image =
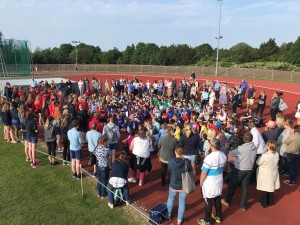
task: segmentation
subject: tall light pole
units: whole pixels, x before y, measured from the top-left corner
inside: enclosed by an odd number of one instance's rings
[[[217,50],[216,65],[215,76],[218,76],[218,72],[219,56],[219,43],[221,38],[222,40],[223,36],[220,35],[221,18],[222,0],[217,0],[220,1],[219,19],[218,30],[218,36],[214,38],[218,39],[217,40]]]
[[[71,42],[75,45],[76,59],[76,71],[78,68],[78,54],[77,45],[80,44],[80,41],[73,41]]]

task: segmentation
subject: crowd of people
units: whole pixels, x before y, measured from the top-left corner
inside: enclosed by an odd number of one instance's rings
[[[287,108],[282,92],[275,92],[269,102],[265,90],[258,94],[254,86],[246,81],[230,86],[226,83],[215,80],[200,82],[193,76],[177,83],[176,78],[143,82],[136,77],[115,79],[102,81],[94,77],[91,82],[86,78],[73,85],[70,80],[58,84],[45,82],[36,82],[33,77],[27,92],[23,87],[11,87],[8,82],[1,97],[1,121],[4,128],[4,139],[14,144],[19,142],[18,136],[20,131],[25,148],[25,158],[34,169],[41,165],[36,158],[36,144],[41,137],[47,145],[49,164],[54,167],[57,163],[56,158],[57,151],[63,155],[63,165],[71,164],[72,176],[80,180],[80,165],[83,158],[83,149],[86,145],[91,158],[97,158],[91,174],[99,180],[97,184],[98,196],[102,201],[108,199],[108,207],[115,208],[113,191],[122,190],[126,204],[129,204],[129,182],[143,186],[152,170],[152,158],[158,155],[161,168],[161,186],[169,185],[169,193],[167,204],[169,218],[171,223],[175,197],[179,193],[179,206],[177,224],[182,224],[184,219],[185,205],[187,194],[182,191],[182,173],[187,170],[192,172],[195,183],[199,184],[205,203],[205,218],[198,219],[198,223],[204,225],[210,224],[212,217],[218,224],[222,219],[222,205],[228,207],[239,184],[243,185],[240,207],[243,211],[247,210],[248,187],[251,182],[256,182],[261,195],[259,203],[264,207],[274,204],[273,192],[280,187],[279,176],[286,177],[284,183],[291,186],[296,185],[297,171],[297,161],[300,157],[300,102],[297,103],[295,118],[285,118],[284,112]],[[270,105],[270,119],[265,125],[263,121],[267,104]],[[223,199],[221,199],[224,182],[228,183],[228,191]],[[197,176],[196,166],[203,159],[199,180]],[[216,212],[212,214],[212,204],[215,204]]]

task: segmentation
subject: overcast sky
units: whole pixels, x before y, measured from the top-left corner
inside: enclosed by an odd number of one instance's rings
[[[218,44],[215,38],[218,34],[218,25],[220,5],[220,1],[216,0],[95,0],[0,0],[0,29],[5,38],[26,39],[30,41],[33,51],[37,48],[58,47],[63,43],[71,43],[72,40],[98,46],[105,51],[115,47],[122,51],[129,45],[142,42],[168,46],[172,44],[187,44],[193,47],[207,42],[215,48]],[[300,0],[223,0],[221,26],[221,34],[223,38],[220,42],[220,48],[229,48],[240,42],[244,42],[256,47],[270,38],[275,38],[278,45],[287,42],[294,42],[300,34]]]

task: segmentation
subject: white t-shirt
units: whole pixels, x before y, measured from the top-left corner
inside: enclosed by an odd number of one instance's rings
[[[150,148],[150,142],[148,138],[144,139],[141,139],[140,137],[136,137],[132,140],[134,141],[133,154],[140,157],[144,158],[148,158],[150,155],[149,146]]]

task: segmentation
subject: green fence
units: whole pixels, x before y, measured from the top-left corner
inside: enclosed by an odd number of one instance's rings
[[[1,41],[0,39],[0,72],[2,77],[15,75],[20,76],[29,76],[31,67],[30,66],[30,53],[29,42],[25,40],[6,39],[2,39]]]

